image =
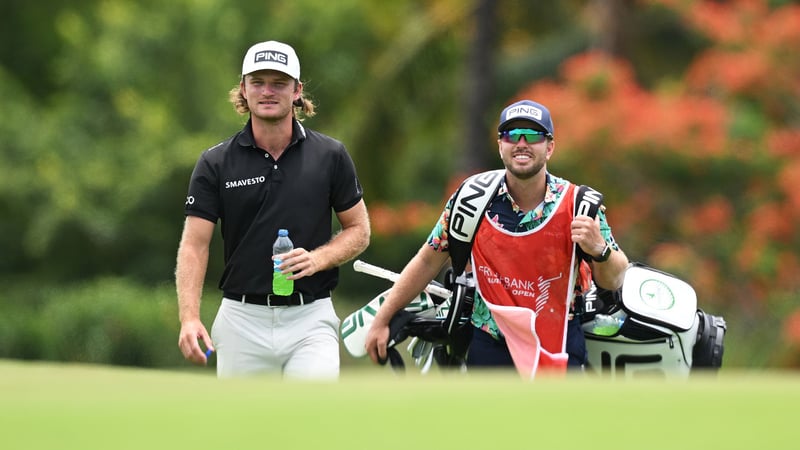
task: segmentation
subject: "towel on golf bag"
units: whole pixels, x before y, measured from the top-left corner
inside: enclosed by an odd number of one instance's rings
[[[568,361],[568,353],[552,353],[543,348],[536,332],[536,315],[532,309],[523,307],[495,305],[484,300],[497,324],[502,331],[516,368],[523,378],[533,379],[540,367],[544,370],[549,370],[554,373],[565,373]]]

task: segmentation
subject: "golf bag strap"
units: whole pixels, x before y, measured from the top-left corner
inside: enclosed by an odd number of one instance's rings
[[[390,319],[389,328],[390,332],[389,334],[390,340],[387,345],[387,347],[394,347],[400,343],[408,337],[408,331],[405,326],[416,317],[417,315],[406,310],[400,310]]]
[[[409,334],[406,325],[417,316],[405,310],[399,310],[391,319],[389,325],[389,333],[390,341],[387,345],[387,360],[382,360],[378,362],[382,365],[389,361],[391,366],[397,368],[404,368],[403,360],[398,351],[395,347],[407,338]]]
[[[576,188],[575,207],[574,215],[585,215],[594,219],[597,215],[603,201],[603,194],[586,185],[581,185]],[[586,261],[590,261],[591,257],[582,250],[580,246],[576,245],[576,252],[578,257]]]
[[[503,179],[505,171],[501,169],[484,172],[471,176],[464,181],[456,192],[450,214],[448,229],[448,240],[450,257],[453,268],[453,274],[455,278],[463,274],[470,255],[474,236],[491,200],[496,194]]]

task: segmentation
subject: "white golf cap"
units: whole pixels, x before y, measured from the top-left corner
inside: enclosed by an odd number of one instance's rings
[[[274,70],[282,72],[297,80],[300,78],[300,67],[299,60],[293,48],[287,44],[275,41],[266,41],[254,45],[249,48],[243,60],[242,72],[242,76],[261,70]]]

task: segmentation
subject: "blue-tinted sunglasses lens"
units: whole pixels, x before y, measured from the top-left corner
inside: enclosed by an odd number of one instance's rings
[[[528,129],[514,129],[501,132],[501,138],[507,142],[514,143],[518,143],[523,136],[528,144],[533,144],[544,141],[547,135],[547,132]]]

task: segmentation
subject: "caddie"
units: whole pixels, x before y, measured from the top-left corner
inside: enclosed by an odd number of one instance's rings
[[[555,151],[554,127],[550,112],[544,105],[530,100],[521,100],[508,106],[501,112],[498,127],[498,153],[506,169],[497,175],[502,177],[474,234],[469,257],[476,284],[476,291],[471,323],[474,328],[466,359],[467,368],[515,367],[524,378],[533,377],[538,368],[562,372],[568,367],[582,368],[587,360],[585,341],[579,320],[575,315],[575,298],[588,288],[590,275],[598,287],[614,291],[621,287],[628,260],[614,239],[603,206],[594,219],[576,210],[576,185],[547,171],[547,163]],[[366,350],[374,362],[382,362],[386,359],[390,320],[424,289],[440,272],[448,261],[451,234],[464,232],[476,210],[465,195],[464,204],[455,204],[457,194],[453,194],[425,243],[405,267],[376,315],[365,341]],[[474,176],[472,188],[477,196],[490,182]],[[587,256],[588,263],[579,257],[579,250]]]

